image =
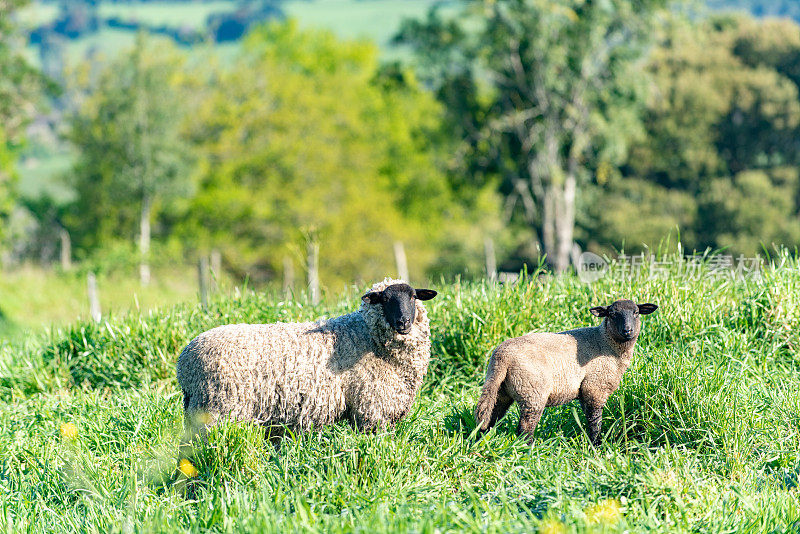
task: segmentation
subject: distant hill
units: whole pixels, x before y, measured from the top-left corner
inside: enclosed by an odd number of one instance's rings
[[[746,11],[758,17],[788,17],[800,22],[800,0],[708,0],[707,5],[713,9],[720,10],[729,10]]]

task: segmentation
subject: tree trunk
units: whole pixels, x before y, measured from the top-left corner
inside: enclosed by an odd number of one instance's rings
[[[542,242],[548,263],[553,265],[555,254],[555,190],[555,186],[551,184],[547,188],[544,195],[542,214]]]
[[[149,195],[143,195],[142,204],[140,226],[140,239],[139,243],[140,255],[140,281],[142,286],[147,286],[150,281],[150,273],[149,256],[151,232],[150,220],[151,214],[151,200]]]
[[[545,193],[543,212],[542,231],[545,252],[547,256],[547,261],[556,273],[562,273],[569,268],[573,241],[575,218],[576,176],[571,173],[566,175],[563,184],[550,183]]]
[[[574,174],[570,173],[566,176],[564,183],[563,188],[560,192],[556,206],[555,226],[556,234],[556,253],[554,265],[556,273],[563,273],[569,268],[573,242],[575,218],[576,178]]]

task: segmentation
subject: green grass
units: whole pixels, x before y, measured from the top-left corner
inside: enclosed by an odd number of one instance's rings
[[[62,327],[82,317],[89,318],[86,273],[82,268],[67,272],[28,265],[16,269],[0,271],[0,340],[17,340],[48,327]],[[118,315],[137,308],[146,312],[151,309],[188,301],[197,302],[198,292],[196,268],[189,266],[156,267],[151,285],[143,288],[132,269],[99,275],[97,279],[101,310],[104,315]]]
[[[172,481],[183,411],[174,376],[174,358],[191,337],[212,326],[239,321],[305,320],[357,308],[360,287],[330,298],[320,307],[263,293],[237,292],[217,298],[206,312],[191,304],[124,317],[105,323],[78,322],[67,328],[0,348],[0,450],[6,451],[0,458],[0,529],[43,531],[134,531],[493,532],[614,532],[618,531],[703,532],[797,532],[800,527],[800,363],[795,352],[800,343],[800,262],[784,257],[785,265],[750,281],[716,276],[687,279],[675,271],[667,277],[603,280],[587,287],[574,277],[534,279],[511,288],[478,283],[437,284],[440,295],[430,303],[434,357],[422,391],[409,416],[390,431],[361,435],[343,423],[285,440],[276,451],[249,425],[222,425],[196,454],[197,479]],[[605,444],[596,450],[588,445],[580,412],[574,404],[546,410],[531,447],[515,435],[516,411],[482,439],[475,439],[472,415],[488,353],[500,340],[531,330],[556,330],[596,323],[587,308],[624,296],[659,303],[659,312],[646,318],[634,362],[604,413]],[[76,439],[59,435],[62,423],[76,425]]]

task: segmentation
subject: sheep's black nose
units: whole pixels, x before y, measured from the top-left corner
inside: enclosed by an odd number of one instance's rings
[[[401,332],[402,333],[406,333],[410,330],[411,326],[411,321],[406,319],[402,319],[397,321],[397,330]]]

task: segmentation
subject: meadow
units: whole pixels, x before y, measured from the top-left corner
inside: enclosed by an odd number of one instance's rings
[[[286,16],[297,19],[301,26],[323,28],[333,31],[338,37],[352,39],[357,38],[371,40],[380,46],[387,58],[394,59],[401,53],[390,43],[405,17],[423,17],[433,4],[433,0],[405,0],[399,3],[388,0],[288,0],[281,5]],[[232,0],[216,0],[205,2],[178,1],[115,3],[100,3],[98,13],[103,18],[116,17],[126,21],[135,21],[153,25],[179,26],[197,29],[204,28],[209,15],[236,11],[237,3]],[[101,51],[104,56],[112,56],[120,51],[133,45],[136,32],[105,28],[94,34],[67,41],[65,54],[71,67],[85,59],[90,50]],[[19,12],[18,19],[23,26],[30,28],[51,22],[59,15],[56,4],[35,1]],[[214,45],[200,45],[192,48],[198,57],[206,57],[210,54],[219,54],[223,59],[230,55],[231,44],[225,43]],[[32,64],[38,65],[40,60],[35,48],[29,45],[26,56]]]
[[[672,267],[651,277],[645,271],[584,285],[574,274],[556,278],[532,275],[515,285],[455,281],[433,285],[441,294],[429,303],[434,356],[421,393],[410,414],[391,431],[360,435],[344,423],[285,439],[277,450],[263,442],[259,429],[246,425],[223,425],[213,431],[208,445],[199,448],[188,474],[174,474],[183,413],[173,363],[182,347],[199,332],[223,323],[313,319],[354,310],[364,287],[355,287],[312,307],[305,297],[238,290],[219,294],[206,310],[189,303],[100,322],[83,321],[0,347],[0,514],[2,531],[91,532],[121,531],[408,532],[775,532],[800,531],[800,365],[796,353],[800,339],[800,261],[784,253],[758,276],[739,278],[729,273],[689,272],[673,257]],[[660,304],[658,312],[645,319],[632,367],[606,407],[603,420],[605,443],[596,450],[588,444],[579,408],[573,404],[546,410],[531,447],[515,435],[516,411],[483,438],[475,436],[472,413],[489,351],[501,340],[530,330],[558,330],[597,323],[587,309],[625,296]]]
[[[90,312],[87,291],[87,267],[78,267],[66,273],[55,267],[46,268],[32,264],[25,264],[13,269],[6,269],[0,272],[0,342],[21,340],[42,330],[63,327],[80,318],[90,318]],[[197,267],[176,263],[168,266],[161,265],[155,266],[151,284],[145,288],[141,286],[133,267],[100,272],[97,276],[98,296],[102,314],[108,317],[124,315],[130,310],[149,310],[182,302],[199,300]],[[228,283],[227,278],[220,283]]]

